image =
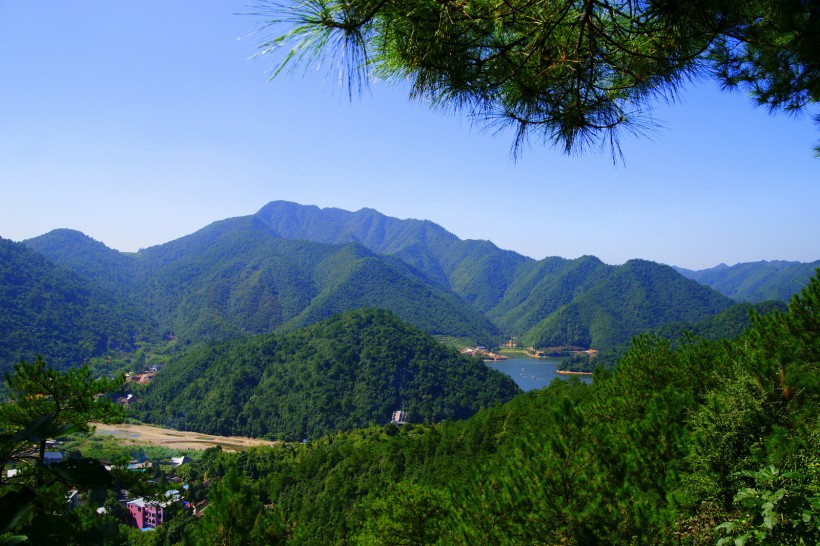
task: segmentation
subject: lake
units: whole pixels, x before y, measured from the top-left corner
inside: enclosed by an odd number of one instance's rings
[[[562,375],[557,373],[557,369],[562,360],[561,358],[545,358],[537,359],[524,357],[490,362],[486,362],[487,365],[508,375],[525,391],[540,389],[549,385],[551,381],[557,378],[566,379],[576,377],[587,383],[591,383],[592,375]]]

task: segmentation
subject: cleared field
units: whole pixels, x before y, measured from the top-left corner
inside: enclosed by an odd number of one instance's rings
[[[198,449],[202,450],[219,445],[224,449],[240,451],[257,445],[274,445],[276,442],[237,436],[220,436],[191,432],[180,431],[147,425],[94,423],[96,430],[95,435],[116,437],[122,444],[150,445],[167,447],[173,449]]]

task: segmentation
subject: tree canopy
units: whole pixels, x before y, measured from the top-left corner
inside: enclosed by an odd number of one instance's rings
[[[820,98],[820,5],[802,0],[697,0],[693,2],[613,0],[306,0],[295,2],[260,1],[259,13],[276,31],[260,48],[263,55],[283,48],[288,51],[274,75],[286,68],[309,67],[326,62],[346,80],[351,94],[370,78],[410,83],[411,97],[425,99],[435,106],[463,109],[487,126],[513,126],[516,131],[514,151],[530,138],[562,147],[566,153],[579,152],[592,145],[610,146],[614,154],[620,153],[619,138],[623,131],[640,134],[653,127],[650,115],[652,100],[674,100],[683,82],[705,76],[716,77],[725,88],[748,88],[756,102],[774,111],[800,112]]]

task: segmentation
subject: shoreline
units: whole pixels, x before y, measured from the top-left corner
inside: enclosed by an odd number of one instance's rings
[[[556,370],[556,373],[566,375],[594,375],[594,372],[586,372],[572,371],[560,370]]]

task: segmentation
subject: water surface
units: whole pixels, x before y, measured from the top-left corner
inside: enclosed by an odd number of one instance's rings
[[[539,359],[523,357],[517,357],[504,360],[485,363],[490,367],[500,371],[512,377],[519,386],[525,391],[540,389],[547,386],[555,379],[568,379],[572,377],[577,377],[587,383],[591,383],[592,375],[562,375],[557,373],[558,365],[562,362],[563,358],[543,358]]]

